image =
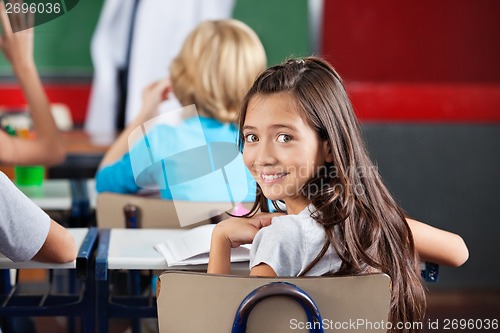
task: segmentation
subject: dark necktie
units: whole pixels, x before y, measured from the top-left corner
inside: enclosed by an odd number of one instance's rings
[[[133,41],[133,34],[139,0],[134,0],[130,22],[127,45],[125,62],[123,67],[118,70],[118,88],[117,105],[116,120],[115,124],[116,130],[120,131],[124,129],[125,125],[126,115],[126,110],[128,90],[128,81],[130,60],[131,52]]]

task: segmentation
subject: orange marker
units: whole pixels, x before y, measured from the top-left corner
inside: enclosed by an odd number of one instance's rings
[[[25,139],[29,139],[30,137],[30,133],[29,129],[25,128],[23,129],[18,129],[17,132],[18,137]]]

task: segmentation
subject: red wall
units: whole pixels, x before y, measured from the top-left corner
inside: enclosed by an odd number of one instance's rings
[[[90,91],[90,84],[58,84],[52,83],[50,84],[44,84],[44,87],[49,99],[53,103],[61,103],[65,104],[69,107],[72,114],[75,125],[82,125],[85,119]],[[0,84],[0,106],[9,108],[24,107],[26,102],[21,91],[16,82],[11,84]]]
[[[500,122],[500,0],[426,0],[412,1],[390,0],[326,0],[324,4],[324,26],[322,38],[322,53],[334,65],[346,82],[346,86],[361,119],[369,120],[450,121],[465,121]]]
[[[347,82],[346,88],[359,120],[375,122],[427,122],[437,123],[441,122],[452,123],[481,123],[500,122],[500,85],[464,84],[429,84],[387,83]]]

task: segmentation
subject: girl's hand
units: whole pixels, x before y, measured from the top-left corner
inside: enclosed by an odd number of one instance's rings
[[[262,228],[270,225],[273,217],[283,215],[275,213],[260,213],[251,218],[231,218],[217,224],[212,233],[208,268],[206,272],[214,274],[226,274],[230,273],[230,258],[231,248],[235,248],[242,244],[247,244],[252,242],[257,232]]]
[[[243,244],[248,244],[252,242],[256,234],[261,228],[269,226],[273,217],[283,215],[276,213],[259,213],[250,218],[231,218],[218,223],[213,232],[215,236],[224,239],[233,249]]]
[[[30,13],[26,14],[21,13],[15,14],[10,14],[10,21],[7,15],[4,2],[0,1],[0,22],[4,33],[0,35],[0,48],[3,52],[8,60],[12,65],[15,71],[18,70],[19,66],[28,65],[34,65],[33,50],[33,45],[34,35],[33,31],[34,15]]]

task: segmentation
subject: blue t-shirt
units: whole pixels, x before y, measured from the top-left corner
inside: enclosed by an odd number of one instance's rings
[[[149,132],[143,135],[140,131],[136,132],[140,137],[135,143],[132,149],[117,162],[101,169],[96,175],[96,187],[98,192],[136,193],[143,189],[158,189],[163,199],[194,201],[231,202],[252,201],[255,197],[255,182],[246,167],[236,145],[238,134],[237,128],[232,124],[225,124],[211,118],[201,117],[192,117],[175,126],[163,124],[154,126]]]

